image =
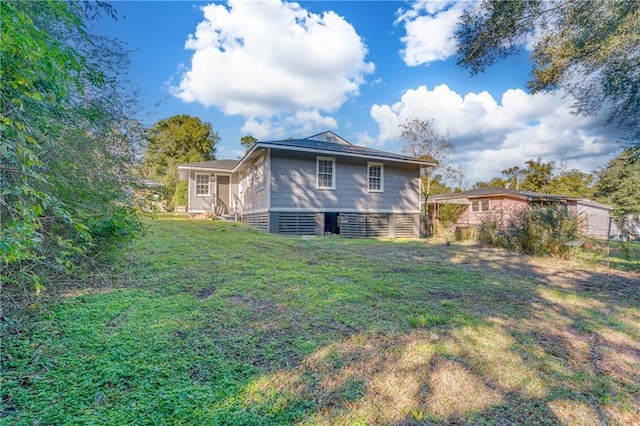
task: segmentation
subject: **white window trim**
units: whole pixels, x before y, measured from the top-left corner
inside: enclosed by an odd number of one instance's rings
[[[331,157],[316,156],[316,189],[323,190],[336,190],[336,163],[335,158]],[[331,186],[327,187],[321,187],[319,184],[319,160],[328,161],[332,162],[332,182]]]
[[[379,162],[368,162],[367,165],[367,186],[368,192],[377,193],[383,193],[384,191],[384,164]],[[380,168],[380,189],[371,189],[369,185],[370,183],[370,167],[372,166],[379,166]]]
[[[211,178],[209,174],[201,173],[195,173],[194,183],[195,187],[194,194],[198,197],[210,197],[211,195]],[[198,194],[198,176],[206,176],[208,185],[207,186],[207,194]]]
[[[265,189],[265,164],[266,163],[264,157],[260,157],[253,165],[252,170],[253,168],[253,180],[254,188],[255,192],[258,192]],[[259,184],[256,182],[257,176],[256,171],[257,171],[259,167],[258,168],[259,163],[261,163],[262,173],[262,180]]]
[[[239,194],[242,194],[244,189],[243,187],[244,185],[244,175],[243,171],[239,171],[239,177],[238,190]]]
[[[471,213],[477,214],[482,213],[486,213],[490,211],[491,209],[491,200],[489,199],[477,199],[471,201],[470,210],[471,208]],[[476,211],[473,210],[473,203],[477,201],[479,209]],[[487,200],[488,206],[486,210],[485,211],[482,207],[482,203]]]

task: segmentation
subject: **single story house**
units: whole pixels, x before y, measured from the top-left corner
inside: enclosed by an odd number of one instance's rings
[[[477,227],[489,218],[506,223],[511,215],[524,208],[539,205],[560,205],[566,207],[570,213],[581,218],[581,234],[593,238],[606,239],[608,235],[614,236],[618,235],[618,230],[614,221],[610,219],[613,207],[579,197],[563,196],[495,187],[484,187],[468,191],[430,196],[427,201],[429,214],[433,217],[437,217],[439,208],[442,204],[455,204],[467,206],[455,225],[459,227]]]
[[[219,215],[239,215],[242,221],[272,233],[299,235],[316,235],[339,234],[343,236],[419,237],[421,169],[435,166],[434,162],[355,145],[332,132],[328,131],[307,138],[257,142],[240,160],[218,160],[179,165],[180,180],[188,180],[188,213],[212,211]]]

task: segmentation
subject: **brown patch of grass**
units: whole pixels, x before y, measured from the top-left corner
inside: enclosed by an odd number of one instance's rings
[[[561,424],[579,426],[596,426],[601,424],[597,413],[585,403],[572,400],[561,399],[549,402],[549,407],[557,417]]]
[[[608,330],[594,335],[594,340],[597,345],[597,353],[593,358],[594,366],[599,371],[608,376],[615,378],[622,383],[639,386],[640,380],[640,342],[631,339],[628,334],[619,332],[614,330]],[[640,394],[638,398],[640,401]]]
[[[429,395],[426,400],[429,413],[442,420],[452,421],[459,421],[471,413],[484,410],[504,402],[501,393],[487,386],[482,379],[459,363],[436,357],[432,363],[432,371],[429,378]]]
[[[535,370],[528,366],[517,352],[513,350],[516,341],[503,327],[489,326],[481,327],[465,327],[452,333],[453,345],[458,356],[464,357],[478,375],[506,392],[516,392],[527,397],[542,397],[547,393],[547,389]]]

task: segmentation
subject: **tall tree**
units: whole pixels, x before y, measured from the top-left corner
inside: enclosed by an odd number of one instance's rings
[[[473,184],[472,188],[475,189],[479,188],[488,187],[504,188],[509,187],[509,182],[504,179],[500,177],[495,177],[488,181],[479,181],[474,184]]]
[[[250,135],[246,135],[246,136],[241,137],[241,142],[240,140],[241,145],[245,148],[245,152],[249,152],[258,141],[258,139]]]
[[[416,158],[433,161],[437,163],[436,167],[422,169],[422,184],[423,211],[427,212],[427,203],[428,197],[431,193],[432,178],[438,173],[443,174],[447,177],[451,176],[455,176],[456,169],[447,164],[447,159],[450,154],[454,152],[454,144],[446,137],[439,134],[434,127],[434,119],[426,120],[414,118],[407,120],[400,125],[401,133],[401,143],[400,148],[401,152]]]
[[[501,174],[505,176],[507,180],[503,186],[518,190],[520,187],[520,182],[523,176],[523,171],[518,166],[514,166],[501,171]]]
[[[487,182],[482,181],[474,183],[474,188],[490,186],[495,187],[505,187],[516,189],[570,196],[589,198],[593,198],[595,178],[592,173],[586,173],[576,169],[566,170],[563,162],[558,168],[555,162],[544,162],[541,158],[527,160],[525,168],[514,166],[501,171],[501,174],[508,178],[496,177]]]
[[[430,195],[445,194],[452,192],[453,188],[450,187],[443,182],[443,176],[440,174],[436,174],[431,176],[430,191]]]
[[[599,178],[595,188],[596,198],[604,202],[612,204],[615,208],[614,214],[619,217],[632,214],[636,215],[640,215],[640,147],[628,148],[621,152],[621,154],[611,160],[599,174]]]
[[[160,120],[151,127],[147,134],[147,144],[143,161],[144,173],[148,178],[164,182],[167,201],[173,197],[176,184],[178,179],[177,166],[182,163],[206,161],[215,159],[216,144],[220,141],[218,133],[213,131],[210,123],[202,121],[198,118],[187,115],[177,115]]]
[[[119,42],[89,34],[87,22],[103,14],[115,17],[115,11],[105,3],[41,1],[37,2],[3,1],[0,5],[2,19],[0,51],[1,62],[0,107],[0,178],[2,185],[0,196],[2,277],[2,284],[33,284],[38,290],[47,272],[72,267],[77,257],[104,248],[103,244],[131,231],[136,222],[128,190],[135,161],[135,150],[140,140],[140,124],[131,119],[135,102],[122,88],[129,58]]]
[[[520,189],[529,191],[540,192],[548,192],[550,183],[553,180],[554,162],[552,161],[545,164],[540,157],[536,160],[529,160],[525,163],[527,167],[523,171],[524,178],[520,187]]]
[[[479,7],[465,11],[459,20],[460,26],[456,33],[457,41],[458,65],[469,69],[473,75],[485,71],[489,66],[519,51],[526,41],[533,42],[532,71],[533,78],[528,85],[533,92],[554,91],[561,88],[575,99],[574,107],[577,112],[588,115],[596,113],[603,107],[609,109],[609,122],[627,131],[634,145],[640,144],[640,41],[638,26],[640,19],[640,2],[633,0],[484,0]]]
[[[548,185],[548,191],[553,194],[588,198],[589,199],[593,198],[595,178],[593,174],[583,172],[577,169],[558,172]]]

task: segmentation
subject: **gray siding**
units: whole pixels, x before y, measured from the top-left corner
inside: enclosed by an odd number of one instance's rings
[[[212,211],[215,204],[217,187],[216,184],[216,175],[228,175],[223,172],[203,171],[191,170],[189,173],[189,212],[208,211]],[[198,196],[194,193],[196,192],[195,177],[196,173],[201,174],[205,174],[209,176],[210,194],[209,196]],[[229,173],[230,179],[230,183],[229,188],[230,194],[237,194],[237,177]],[[232,209],[233,205],[233,197],[231,197],[229,208]]]
[[[264,184],[264,189],[260,190],[256,190],[254,183],[254,163],[248,165],[238,172],[237,182],[235,194],[237,194],[241,201],[242,206],[241,207],[243,214],[250,214],[253,212],[262,212],[267,210],[268,206],[269,170],[267,159],[265,157]],[[242,174],[242,184],[241,184],[243,191],[239,194],[240,177],[239,179],[240,171]]]
[[[198,172],[192,169],[189,174],[189,212],[208,211],[212,211],[212,202],[214,195],[215,182],[213,182],[211,176],[211,172]],[[201,174],[206,174],[210,176],[210,196],[206,197],[202,196],[195,196],[196,186],[195,177],[196,173]]]
[[[384,193],[367,192],[367,159],[335,156],[336,190],[316,189],[316,153],[295,152],[273,149],[271,156],[271,210],[280,211],[365,212],[379,212],[414,213],[419,211],[419,169],[417,165],[397,163],[384,163]]]
[[[586,236],[599,239],[606,239],[608,235],[609,225],[609,219],[610,213],[608,209],[600,206],[578,201],[577,204],[577,211],[578,215],[581,219],[581,232]],[[618,233],[616,224],[612,222],[611,227],[611,234],[615,235]]]
[[[233,208],[234,201],[233,196],[238,194],[239,175],[236,171],[236,173],[232,174],[230,182],[230,191],[232,195],[231,206],[229,207]]]

